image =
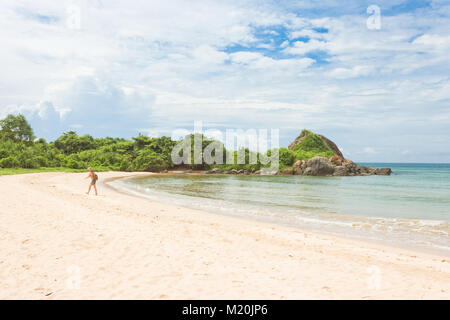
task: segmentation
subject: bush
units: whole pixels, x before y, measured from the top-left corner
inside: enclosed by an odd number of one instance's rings
[[[295,154],[293,151],[286,148],[280,148],[279,151],[279,162],[281,166],[283,166],[287,167],[292,166],[295,160]]]
[[[8,157],[6,158],[0,159],[0,167],[5,168],[14,168],[19,167],[20,164],[18,160],[14,157]]]
[[[169,167],[170,164],[162,155],[158,154],[152,150],[147,149],[140,151],[137,157],[133,162],[133,170],[151,171],[163,169]]]
[[[85,167],[82,163],[73,159],[68,159],[65,166],[69,168],[76,169],[80,169]]]
[[[320,136],[310,132],[299,144],[295,145],[293,149],[295,156],[295,160],[307,160],[313,157],[317,156],[321,156],[329,158],[335,154]]]
[[[21,167],[31,169],[38,168],[40,167],[39,163],[36,159],[32,158],[28,158],[24,160],[21,166]]]
[[[55,146],[65,154],[69,155],[83,151],[93,149],[95,148],[95,144],[94,140],[91,136],[87,135],[79,137],[76,132],[70,131],[65,133],[54,142]]]
[[[130,171],[130,164],[129,160],[125,159],[123,159],[119,167],[119,170],[124,171]]]
[[[47,159],[45,157],[41,156],[37,156],[36,159],[38,166],[39,167],[47,167],[48,165]]]
[[[65,159],[65,166],[69,168],[76,169],[78,169],[87,168],[87,164],[80,160],[80,158],[78,154],[72,154]]]

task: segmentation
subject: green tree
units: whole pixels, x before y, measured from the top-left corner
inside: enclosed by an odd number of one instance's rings
[[[31,143],[35,139],[34,135],[33,130],[28,122],[25,117],[21,114],[16,116],[11,114],[4,119],[0,121],[0,128],[1,126],[0,134],[0,138],[7,140],[10,140],[16,142],[24,142]]]
[[[137,149],[143,149],[143,148],[151,143],[151,138],[147,136],[145,136],[140,133],[139,133],[138,137],[134,137],[132,138],[135,142]]]
[[[0,168],[10,168],[19,167],[20,164],[18,160],[14,157],[8,157],[0,159]]]
[[[69,131],[65,133],[54,142],[56,148],[57,148],[67,155],[76,153],[87,150],[94,149],[95,147],[95,143],[93,137],[89,135],[80,136],[79,137],[75,131]]]
[[[149,149],[140,150],[139,154],[133,163],[133,169],[136,170],[151,171],[158,170],[169,167],[169,162],[161,155]]]

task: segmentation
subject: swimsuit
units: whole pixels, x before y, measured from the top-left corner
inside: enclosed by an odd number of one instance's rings
[[[91,181],[91,185],[95,185],[96,183],[95,175],[96,174],[92,173]]]

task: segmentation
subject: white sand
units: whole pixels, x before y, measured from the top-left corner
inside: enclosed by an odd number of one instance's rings
[[[384,246],[307,232],[301,230],[218,215],[155,202],[119,193],[99,183],[100,196],[86,195],[88,180],[82,180],[86,174],[62,173],[42,173],[0,177],[0,299],[92,299],[96,298],[205,299],[309,299],[317,298],[334,299],[413,299],[450,299],[450,258],[423,254]],[[129,174],[111,172],[99,174],[101,179]]]

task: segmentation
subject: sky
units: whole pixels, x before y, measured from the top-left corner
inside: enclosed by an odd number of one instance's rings
[[[157,1],[75,0],[69,1],[33,0],[3,0],[0,4],[0,119],[9,114],[23,113],[29,120],[37,136],[52,140],[69,130],[98,137],[133,137],[141,133],[152,136],[170,135],[177,129],[193,130],[194,121],[202,121],[204,129],[279,129],[280,146],[287,146],[305,128],[327,136],[341,148],[345,157],[362,162],[450,162],[450,1],[351,1],[325,0],[321,1],[173,0]]]

